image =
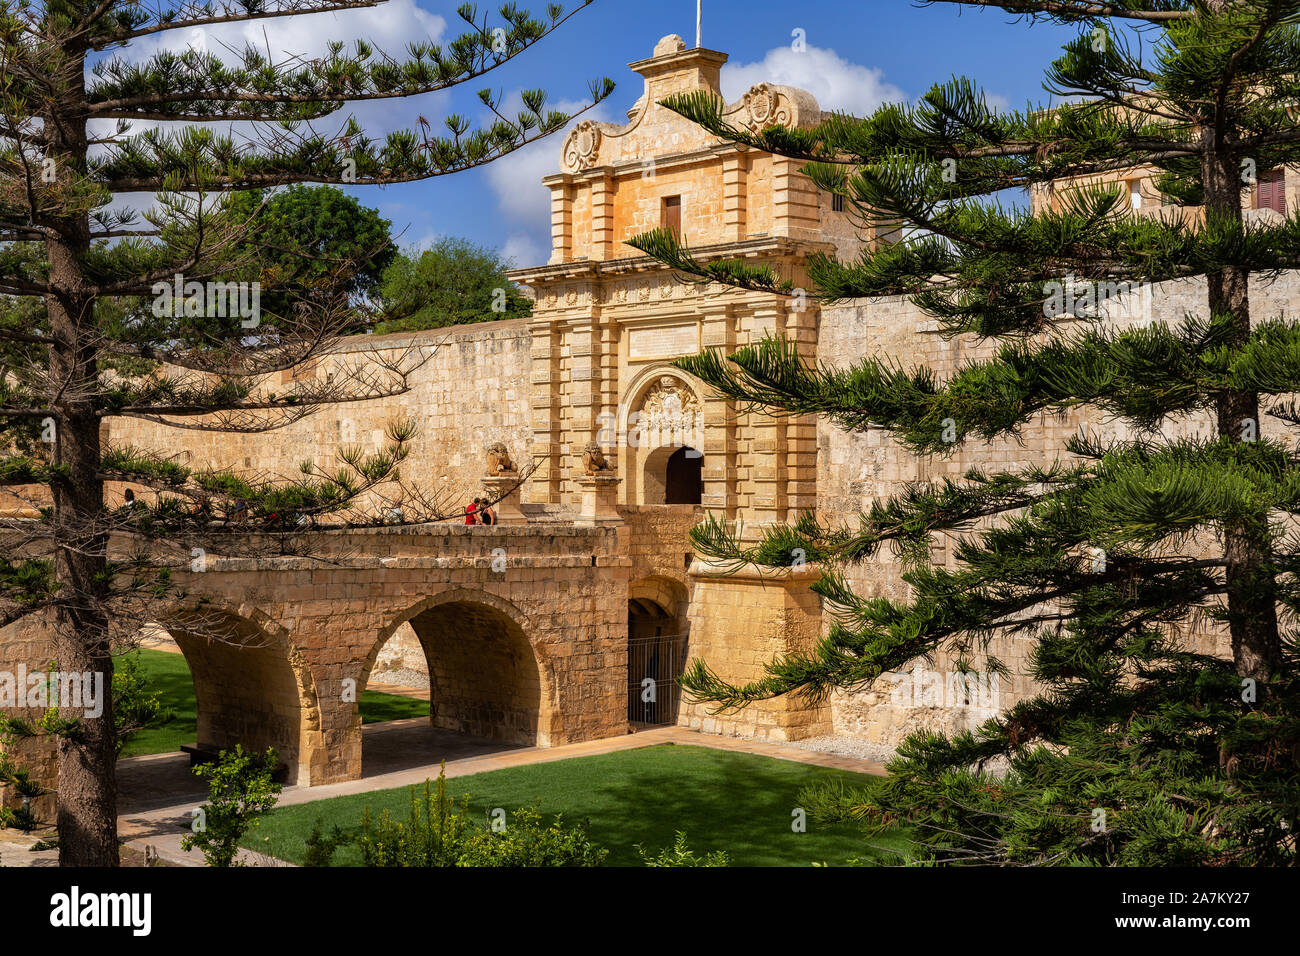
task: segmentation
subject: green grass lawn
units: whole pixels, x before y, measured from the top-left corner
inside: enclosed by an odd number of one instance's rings
[[[178,653],[146,649],[131,652],[140,656],[142,673],[149,681],[165,707],[172,711],[173,717],[162,726],[143,730],[129,740],[121,753],[122,757],[161,753],[178,752],[182,745],[196,743],[196,704],[192,680],[184,656]],[[375,723],[414,717],[429,716],[429,703],[423,700],[365,690],[361,694],[360,707],[363,723]]]
[[[567,822],[588,821],[591,840],[610,851],[607,865],[641,865],[636,843],[654,852],[672,844],[676,830],[686,831],[689,846],[698,853],[725,849],[733,866],[802,866],[817,862],[840,864],[851,858],[898,860],[880,848],[905,849],[905,838],[866,838],[854,824],[821,825],[810,816],[805,833],[792,832],[792,818],[800,789],[815,781],[842,777],[846,783],[870,785],[881,778],[766,757],[694,746],[665,745],[495,771],[448,780],[448,793],[458,800],[468,793],[472,811],[480,816],[499,806],[511,814],[518,808],[538,803],[547,817],[561,812]],[[246,838],[244,846],[301,864],[305,841],[318,817],[325,833],[336,823],[345,830],[356,830],[367,803],[375,815],[384,809],[405,821],[409,802],[409,787],[276,808]],[[343,847],[334,858],[337,865],[360,865],[355,848]]]

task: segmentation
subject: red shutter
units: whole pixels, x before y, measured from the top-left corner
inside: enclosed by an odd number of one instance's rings
[[[1272,209],[1284,216],[1286,215],[1285,194],[1285,168],[1279,168],[1260,175],[1257,186],[1256,207]]]

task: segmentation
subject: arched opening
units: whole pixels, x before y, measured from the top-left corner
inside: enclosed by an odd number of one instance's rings
[[[687,640],[683,620],[685,612],[685,592],[673,582],[652,578],[632,585],[629,592],[628,611],[628,721],[636,725],[671,725],[677,722],[681,690],[677,682],[684,669]]]
[[[247,621],[229,614],[218,620],[168,622],[166,629],[184,656],[193,680],[197,713],[196,749],[208,753],[232,749],[239,743],[248,752],[263,752],[269,747],[275,747],[281,764],[287,765],[289,781],[297,778],[302,702],[297,680],[283,647]]]
[[[702,470],[703,456],[693,448],[681,447],[667,461],[665,486],[666,504],[698,505],[702,502],[703,484]]]
[[[277,778],[290,784],[304,779],[303,733],[319,719],[307,679],[292,666],[284,635],[261,627],[257,621],[226,611],[207,608],[170,615],[142,627],[117,665],[120,670],[130,667],[144,694],[157,700],[163,711],[136,729],[123,748],[117,774],[123,809],[156,800],[159,793],[178,794],[202,791],[206,786],[189,772],[193,764],[214,760],[220,752],[240,747],[258,755],[273,747],[282,769]]]
[[[363,727],[401,721],[428,720],[430,689],[427,657],[422,644],[410,623],[406,622],[398,626],[378,649],[363,690],[358,698]]]
[[[478,738],[527,745],[538,745],[542,705],[542,684],[539,666],[523,628],[510,614],[497,607],[469,597],[438,602],[412,615],[389,636],[396,636],[407,629],[421,650],[428,687],[429,721],[433,728]],[[385,639],[375,653],[366,680],[382,679],[386,672],[379,669],[380,651],[390,643]],[[395,670],[418,671],[410,659]]]
[[[658,448],[647,457],[644,469],[644,504],[701,505],[703,492],[703,454],[689,446]]]

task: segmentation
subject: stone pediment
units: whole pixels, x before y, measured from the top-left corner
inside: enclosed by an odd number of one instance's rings
[[[660,156],[687,154],[714,147],[723,142],[683,117],[658,104],[672,93],[705,91],[720,98],[718,76],[727,54],[703,49],[686,50],[679,37],[666,37],[656,46],[655,57],[629,65],[646,78],[646,90],[630,112],[627,125],[587,120],[579,123],[567,136],[562,146],[561,169],[570,175],[599,167],[619,167],[643,165]],[[733,126],[757,131],[772,124],[796,128],[811,126],[821,121],[823,115],[814,96],[806,90],[763,82],[748,91],[735,102],[725,104],[723,114],[726,121]]]

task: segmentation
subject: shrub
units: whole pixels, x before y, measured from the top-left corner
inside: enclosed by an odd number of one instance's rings
[[[327,835],[321,832],[322,820],[318,816],[312,830],[305,842],[304,867],[327,867],[332,865],[332,858],[338,847],[353,839],[346,834],[336,824]]]
[[[271,779],[279,759],[273,747],[260,757],[244,751],[241,745],[236,745],[234,752],[222,751],[217,762],[200,765],[194,768],[195,775],[206,778],[209,784],[209,802],[202,806],[194,825],[194,832],[183,839],[181,847],[187,851],[198,846],[210,866],[234,867],[239,841],[247,831],[258,824],[261,817],[274,807],[282,787]]]
[[[700,856],[690,849],[686,842],[686,833],[678,831],[673,845],[660,851],[657,855],[652,855],[638,843],[635,848],[647,867],[729,867],[729,859],[725,851],[716,851]]]
[[[394,820],[386,810],[375,819],[366,806],[355,842],[367,867],[500,867],[601,866],[608,852],[590,843],[585,826],[565,827],[559,815],[548,827],[537,808],[517,810],[512,821],[499,832],[472,819],[466,796],[458,805],[447,795],[444,766],[436,782],[426,781],[422,797],[410,787],[410,808],[405,822]],[[318,844],[323,840],[315,830]]]

